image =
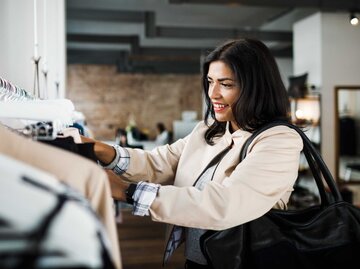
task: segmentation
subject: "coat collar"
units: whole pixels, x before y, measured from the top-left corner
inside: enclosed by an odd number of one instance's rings
[[[240,129],[232,133],[230,131],[230,122],[227,122],[226,126],[226,130],[224,136],[222,136],[226,139],[224,139],[229,146],[232,142],[233,141],[235,145],[238,144],[246,139],[251,136],[251,133],[247,131]]]

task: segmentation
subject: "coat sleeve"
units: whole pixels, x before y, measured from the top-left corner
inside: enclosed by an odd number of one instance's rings
[[[199,130],[202,132],[207,129],[203,122],[199,122],[195,127],[191,133],[184,138],[178,140],[170,145],[159,146],[150,151],[146,151],[139,149],[126,148],[129,152],[130,158],[129,166],[125,173],[121,175],[124,178],[131,181],[147,181],[152,183],[156,183],[164,185],[173,184],[180,158],[187,143],[193,134],[199,134]]]
[[[165,186],[160,188],[159,192],[150,209],[152,220],[183,226],[216,230],[226,229],[252,220],[261,216],[271,209],[292,187],[297,177],[300,153],[302,146],[301,138],[296,132],[287,127],[279,128],[275,127],[263,133],[253,141],[250,151],[245,159],[235,167],[232,173],[221,182],[209,182],[202,191],[192,187],[185,187]]]
[[[187,140],[187,136],[183,139],[180,139],[170,145],[159,146],[151,151],[147,151],[136,149],[132,149],[128,148],[130,159],[129,167],[125,173],[122,176],[129,180],[134,181],[147,181],[153,183],[158,183],[163,185],[172,184],[174,180],[175,175],[178,163],[180,157]]]

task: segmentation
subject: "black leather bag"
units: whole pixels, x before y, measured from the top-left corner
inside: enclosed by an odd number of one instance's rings
[[[297,127],[285,122],[272,122],[255,132],[245,144],[241,152],[240,161],[245,158],[247,147],[256,136],[263,131],[274,126],[281,125],[289,126],[299,133],[304,143],[303,151],[308,162],[318,188],[321,200],[321,204],[301,210],[279,210],[273,209],[261,217],[250,222],[221,231],[207,231],[200,240],[202,250],[210,265],[215,269],[274,268],[279,269],[340,268],[353,268],[358,266],[360,254],[360,209],[343,200],[329,170],[319,154],[305,134]],[[325,180],[328,188],[323,185]]]

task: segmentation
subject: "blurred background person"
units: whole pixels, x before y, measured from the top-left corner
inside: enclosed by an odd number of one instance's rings
[[[115,144],[124,147],[129,147],[130,145],[128,144],[127,137],[127,133],[125,129],[119,128],[116,131],[115,140]]]
[[[125,129],[119,128],[116,130],[115,139],[115,144],[123,147],[136,148],[144,149],[142,148],[144,147],[140,144],[135,142],[133,143],[135,144],[129,143],[128,138],[128,133]],[[131,130],[130,131],[131,133]]]
[[[155,142],[158,145],[164,145],[168,143],[170,143],[170,134],[168,130],[167,130],[165,126],[162,122],[158,122],[156,126],[158,134],[157,134]]]

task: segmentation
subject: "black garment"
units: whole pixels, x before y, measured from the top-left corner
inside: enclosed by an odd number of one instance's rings
[[[198,264],[189,260],[186,260],[184,269],[212,269],[212,267],[208,265],[204,265]]]
[[[94,143],[90,143],[76,144],[74,141],[73,137],[66,137],[62,138],[57,138],[53,140],[39,140],[39,141],[44,143],[50,145],[69,151],[82,156],[95,162],[97,162],[97,158],[94,151]]]
[[[94,161],[95,163],[98,160],[95,154],[94,147],[95,143],[84,143],[80,144],[76,144],[78,149],[78,154],[80,154],[82,156]]]
[[[349,117],[344,117],[340,119],[340,131],[339,129],[340,137],[340,155],[342,156],[346,155],[347,156],[353,156],[357,155],[356,134],[355,120],[353,118]]]

